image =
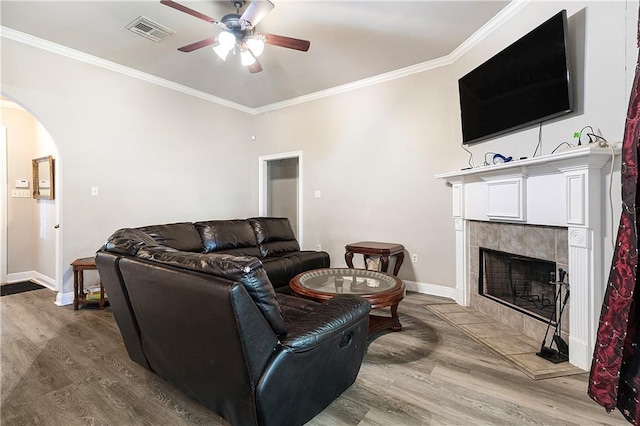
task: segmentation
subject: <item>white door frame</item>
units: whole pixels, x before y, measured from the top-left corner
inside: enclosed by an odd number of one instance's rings
[[[3,172],[0,175],[0,283],[7,283],[7,262],[8,240],[7,234],[8,232],[7,206],[8,202],[8,195],[7,191],[8,185],[7,178],[8,180],[7,137],[7,130],[5,126],[0,123],[0,168]]]
[[[297,238],[301,247],[304,247],[303,238],[303,176],[302,172],[303,168],[303,151],[293,151],[284,153],[265,155],[259,157],[259,208],[258,212],[259,216],[265,216],[268,210],[267,206],[268,198],[267,196],[268,192],[268,161],[296,158],[298,161],[298,194],[297,198],[298,204],[298,223]]]

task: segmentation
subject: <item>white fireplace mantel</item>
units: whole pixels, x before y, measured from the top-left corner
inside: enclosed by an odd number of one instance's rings
[[[571,363],[583,369],[589,369],[594,345],[604,287],[602,281],[603,271],[602,256],[604,240],[602,230],[603,210],[604,206],[601,199],[604,184],[601,170],[619,151],[619,146],[615,151],[592,144],[554,154],[489,166],[438,174],[435,178],[444,179],[451,184],[453,193],[453,212],[456,240],[456,303],[468,307],[470,295],[469,256],[469,221],[503,222],[564,227],[568,228],[568,248],[570,295],[569,343]]]

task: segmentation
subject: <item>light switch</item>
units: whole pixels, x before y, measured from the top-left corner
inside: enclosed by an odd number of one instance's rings
[[[13,189],[11,192],[11,197],[14,198],[30,198],[31,194],[29,190],[27,189]]]
[[[97,196],[99,195],[99,191],[98,187],[91,187],[91,195],[93,196]]]

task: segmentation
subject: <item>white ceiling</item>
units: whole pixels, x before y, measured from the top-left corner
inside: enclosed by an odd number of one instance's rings
[[[240,65],[238,56],[222,62],[209,47],[189,53],[178,52],[177,48],[217,34],[220,28],[161,4],[159,0],[129,1],[4,1],[0,3],[1,26],[43,39],[251,108],[256,108],[332,88],[443,57],[451,53],[508,5],[508,1],[362,1],[298,0],[272,0],[276,7],[257,25],[257,31],[311,40],[311,49],[304,52],[267,45],[260,59],[263,71],[253,75]],[[142,15],[177,32],[157,43],[126,30],[125,26]],[[236,12],[231,1],[176,1],[218,20],[225,14]]]

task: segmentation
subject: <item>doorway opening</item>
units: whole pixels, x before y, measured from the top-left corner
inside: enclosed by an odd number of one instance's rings
[[[302,151],[268,155],[259,157],[259,216],[285,217],[289,218],[299,244],[303,246],[302,176]]]
[[[0,99],[0,106],[4,111],[2,124],[0,128],[0,168],[3,172],[0,182],[0,273],[1,283],[10,283],[24,281],[33,281],[57,292],[55,304],[62,305],[63,268],[61,263],[62,255],[62,240],[60,232],[62,195],[61,190],[61,163],[57,146],[48,132],[33,113],[4,95]],[[54,173],[55,198],[53,200],[33,199],[32,160],[40,157],[51,155],[55,158]]]

